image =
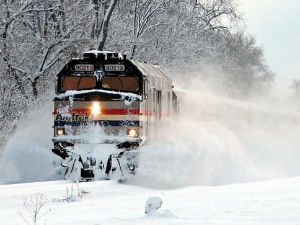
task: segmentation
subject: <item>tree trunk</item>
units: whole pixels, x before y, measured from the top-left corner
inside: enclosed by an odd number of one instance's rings
[[[32,90],[34,98],[37,99],[38,95],[37,84],[39,77],[37,77],[32,81],[31,85],[32,83]]]
[[[23,84],[18,75],[16,70],[11,66],[10,61],[10,56],[8,50],[7,42],[8,30],[8,24],[6,24],[2,33],[0,37],[2,38],[3,46],[2,51],[3,59],[5,63],[7,66],[7,74],[9,75],[13,75],[14,78],[17,84],[17,87],[21,94],[24,95],[25,98],[27,98],[23,85]]]
[[[131,48],[130,60],[131,58],[132,60],[135,54],[137,45],[135,44],[133,44]]]
[[[108,33],[108,27],[111,16],[114,9],[118,0],[111,0],[107,10],[105,12],[103,20],[103,24],[101,28],[101,30],[99,36],[100,36],[98,40],[99,40],[97,44],[97,49],[100,51],[102,51],[104,47],[105,43]]]

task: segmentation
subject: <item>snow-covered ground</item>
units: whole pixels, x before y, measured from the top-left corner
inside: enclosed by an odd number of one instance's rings
[[[177,189],[153,189],[108,181],[103,181],[84,183],[79,184],[80,191],[86,191],[82,198],[75,198],[69,202],[63,200],[67,194],[66,188],[71,192],[71,184],[64,181],[54,181],[34,183],[0,185],[0,225],[21,224],[26,224],[23,218],[29,219],[32,211],[27,211],[23,205],[25,198],[39,192],[49,200],[41,210],[42,217],[36,222],[40,224],[86,224],[169,224],[201,224],[300,224],[300,177],[258,182],[217,186],[194,186]],[[148,198],[154,196],[160,197],[163,201],[161,209],[155,215],[144,215],[145,205]],[[73,184],[73,193],[77,195],[77,187]]]

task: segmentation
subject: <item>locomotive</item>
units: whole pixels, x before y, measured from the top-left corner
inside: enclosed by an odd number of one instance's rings
[[[64,175],[66,179],[78,179],[85,181],[100,179],[125,179],[136,172],[138,165],[139,146],[143,145],[155,138],[155,131],[162,125],[171,121],[177,113],[178,109],[177,97],[173,89],[172,80],[163,72],[159,66],[133,60],[127,59],[125,54],[113,52],[91,50],[83,53],[82,58],[72,58],[57,75],[56,86],[56,95],[54,99],[54,136],[52,140],[54,145],[52,152],[60,157]]]

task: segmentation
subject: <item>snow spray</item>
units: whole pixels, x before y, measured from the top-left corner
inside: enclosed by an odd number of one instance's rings
[[[168,125],[164,126],[158,131],[155,139],[140,148],[140,164],[136,175],[128,182],[132,184],[162,188],[172,188],[191,185],[217,185],[277,178],[300,175],[300,137],[299,112],[289,110],[284,107],[253,103],[221,97],[205,87],[200,81],[194,81],[192,86],[179,86],[175,84],[180,101],[180,114],[178,118]],[[15,133],[10,139],[0,155],[0,184],[5,178],[6,182],[28,182],[58,179],[64,179],[55,173],[59,162],[55,155],[51,153],[53,132],[52,128],[53,122],[52,114],[53,106],[51,100],[42,107],[29,114],[20,124]]]
[[[279,178],[300,175],[300,120],[299,112],[288,110],[283,107],[234,100],[217,95],[211,91],[202,89],[203,85],[198,81],[194,81],[194,88],[190,86],[184,89],[179,89],[179,98],[181,102],[179,119],[159,130],[156,139],[141,148],[140,165],[136,175],[129,183],[145,186],[160,188],[180,187],[190,185],[219,185]]]

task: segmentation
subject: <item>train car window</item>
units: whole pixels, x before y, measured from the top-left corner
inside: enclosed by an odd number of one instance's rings
[[[167,94],[167,108],[168,114],[171,110],[171,96],[169,91]]]
[[[143,85],[143,93],[144,99],[147,99],[148,97],[148,81],[146,80],[144,80]]]
[[[173,111],[176,115],[178,112],[177,97],[175,93],[174,92],[173,90],[172,93],[172,99]]]
[[[138,91],[139,89],[139,85],[138,78],[133,76],[109,76],[105,75],[107,76],[103,76],[102,81],[102,87],[106,89],[116,90],[125,91]]]
[[[158,115],[158,119],[161,120],[162,108],[162,101],[161,103],[162,97],[162,91],[158,90],[160,91],[157,91],[157,101]]]
[[[96,78],[91,76],[63,76],[62,78],[61,87],[61,91],[74,90],[90,89],[96,87]]]

